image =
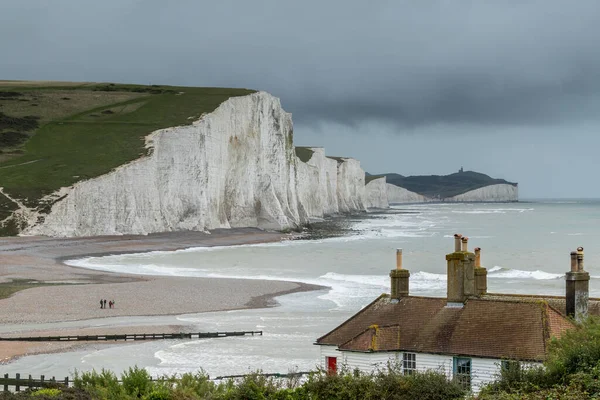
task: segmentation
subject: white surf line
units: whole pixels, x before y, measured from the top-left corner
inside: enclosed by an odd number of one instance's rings
[[[40,161],[42,159],[38,159],[36,160],[30,161],[18,164],[11,165],[0,167],[0,169],[10,168],[13,167],[30,164]]]

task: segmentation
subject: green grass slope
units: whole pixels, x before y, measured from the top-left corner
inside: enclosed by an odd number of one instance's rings
[[[210,113],[230,97],[246,95],[255,92],[246,89],[209,88],[81,83],[21,82],[0,81],[0,185],[6,194],[30,207],[49,207],[38,203],[40,199],[62,187],[69,186],[78,181],[99,176],[144,154],[144,137],[157,129],[190,124],[204,113]],[[0,234],[14,234],[15,227],[7,218],[18,206],[0,193],[0,222]]]
[[[495,179],[481,173],[470,171],[465,171],[443,176],[438,175],[422,176],[409,176],[405,177],[397,174],[391,174],[371,175],[371,177],[377,177],[386,176],[387,182],[406,189],[429,197],[442,199],[451,197],[487,186],[498,184],[508,184],[516,187],[517,183],[509,182],[503,179]]]
[[[295,153],[298,158],[303,162],[305,163],[309,161],[314,153],[314,152],[311,148],[307,147],[295,147]]]

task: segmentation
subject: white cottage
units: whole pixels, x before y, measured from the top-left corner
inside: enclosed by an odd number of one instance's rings
[[[318,339],[316,343],[321,349],[321,365],[333,374],[342,366],[367,372],[387,367],[388,362],[398,362],[406,374],[430,369],[442,371],[450,377],[456,378],[468,388],[477,392],[482,385],[496,379],[502,369],[521,364],[539,364],[544,361],[550,339],[573,327],[571,316],[580,319],[589,312],[600,316],[600,299],[588,299],[589,274],[583,270],[583,247],[571,254],[571,271],[566,274],[567,289],[565,297],[492,294],[487,294],[487,270],[481,266],[480,249],[476,248],[474,254],[467,250],[468,239],[456,234],[455,239],[455,251],[446,256],[448,273],[447,298],[409,296],[409,271],[402,268],[402,251],[397,250],[397,268],[391,271],[391,295],[384,294],[332,331]]]

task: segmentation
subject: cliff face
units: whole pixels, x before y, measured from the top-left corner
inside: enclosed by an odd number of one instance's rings
[[[306,163],[297,158],[297,169],[298,197],[302,206],[310,218],[321,218],[326,215],[336,213],[339,211],[337,196],[337,162],[325,156],[325,152],[323,148],[309,148],[312,152],[312,156]]]
[[[509,184],[496,184],[474,190],[452,197],[444,199],[444,201],[455,202],[511,202],[518,201],[518,186],[514,186]]]
[[[340,212],[350,212],[356,210],[365,210],[365,174],[361,167],[359,161],[351,158],[341,158],[337,160],[337,184],[338,207]]]
[[[420,194],[413,192],[401,187],[391,184],[386,184],[387,192],[387,197],[389,204],[398,203],[412,203],[425,202],[429,200],[426,197]]]
[[[278,99],[266,93],[256,93],[248,96],[232,98],[223,103],[212,113],[191,125],[157,131],[147,137],[147,146],[151,154],[121,167],[106,175],[79,183],[66,190],[66,197],[55,204],[43,222],[29,229],[23,233],[56,236],[81,236],[131,233],[136,234],[180,230],[199,230],[245,226],[281,229],[292,228],[307,221],[307,214],[299,206],[296,190],[296,166],[292,140],[292,123],[290,114],[283,111]]]
[[[369,208],[389,208],[388,199],[388,190],[385,176],[381,178],[374,179],[367,183],[365,187],[366,191],[365,195],[366,207]]]
[[[335,160],[325,157],[323,149],[314,148],[313,157],[305,164],[295,156],[291,115],[282,110],[280,100],[262,91],[243,97],[234,97],[221,104],[216,110],[190,125],[156,131],[145,138],[149,154],[110,173],[60,190],[61,199],[54,204],[49,214],[38,220],[38,215],[30,216],[29,227],[22,233],[63,237],[126,234],[146,234],[156,232],[241,227],[256,227],[268,229],[290,229],[307,223],[311,217],[319,217],[340,211],[364,210],[364,173],[358,161],[350,159]]]

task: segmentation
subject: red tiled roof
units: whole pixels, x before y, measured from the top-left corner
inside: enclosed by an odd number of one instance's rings
[[[342,350],[355,351],[388,351],[393,350],[478,356],[482,357],[527,360],[544,360],[549,339],[572,327],[572,323],[544,299],[539,297],[528,297],[524,299],[517,297],[495,295],[469,299],[462,307],[446,307],[446,299],[408,296],[396,301],[384,294],[337,328],[317,340],[317,344],[336,345]],[[561,301],[554,301],[558,306]]]

